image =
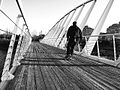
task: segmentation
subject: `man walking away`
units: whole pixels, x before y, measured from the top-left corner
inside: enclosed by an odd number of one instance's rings
[[[78,22],[74,21],[72,26],[70,26],[67,32],[67,43],[68,41],[67,46],[67,55],[64,57],[68,59],[73,55],[73,51],[76,44],[79,44],[82,38],[82,33],[80,29],[77,25],[77,23]]]

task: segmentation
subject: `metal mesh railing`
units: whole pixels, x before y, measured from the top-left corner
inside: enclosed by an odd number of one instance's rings
[[[28,27],[24,17],[23,13],[19,4],[19,0],[16,0],[18,6],[16,6],[16,2],[11,2],[12,6],[11,8],[7,7],[6,8],[7,2],[5,1],[3,1],[1,5],[1,1],[0,3],[1,7],[0,12],[0,22],[1,20],[0,25],[1,23],[0,30],[0,45],[1,47],[0,46],[1,62],[2,62],[0,66],[1,66],[0,69],[0,76],[2,81],[9,80],[13,78],[14,77],[12,69],[13,68],[19,65],[20,65],[20,61],[23,57],[31,42],[31,35],[30,35]],[[11,13],[12,10],[14,10],[14,13]],[[17,20],[16,18],[17,16]]]

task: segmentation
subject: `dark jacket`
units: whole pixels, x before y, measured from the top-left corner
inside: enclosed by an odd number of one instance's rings
[[[67,32],[67,40],[72,39],[77,40],[75,41],[80,42],[82,38],[82,33],[80,29],[80,28],[75,25],[71,26],[70,26]]]

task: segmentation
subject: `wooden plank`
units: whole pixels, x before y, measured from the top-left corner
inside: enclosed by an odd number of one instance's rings
[[[44,72],[45,70],[46,77],[48,80],[48,84],[50,85],[51,89],[52,90],[56,90],[56,88],[49,74],[47,70],[48,70],[49,66],[45,66],[44,68],[43,66]]]
[[[60,67],[53,68],[57,70],[56,71],[62,78],[65,82],[66,84],[67,89],[70,90],[77,89],[78,90],[80,88],[75,84],[73,84],[75,83],[70,80],[72,79],[69,79],[67,74],[63,72],[64,71],[59,68],[64,68],[62,69],[66,68],[62,66]]]
[[[22,84],[24,77],[23,79],[24,75],[24,74],[26,67],[23,67],[21,73],[20,73],[18,81],[16,81],[15,85],[16,83],[15,90],[20,90],[21,88],[25,88],[23,84]]]
[[[89,75],[91,78],[100,83],[104,86],[105,86],[109,89],[115,89],[113,90],[120,89],[120,87],[119,89],[120,83],[118,82],[114,79],[111,79],[109,76],[111,75],[107,76],[105,75],[100,71],[98,71],[94,70],[94,68],[90,70],[89,69],[91,68],[87,69],[83,67],[83,70],[86,71],[87,75]],[[108,72],[103,72],[106,73]],[[89,71],[88,72],[88,70],[89,70]]]
[[[62,68],[62,70],[66,70],[65,69],[70,72],[72,73],[74,74],[69,74],[69,75],[73,75],[75,77],[76,77],[76,78],[81,80],[82,77],[83,79],[84,75],[79,74],[81,73],[78,74],[77,72],[77,75],[74,73],[76,72],[73,73],[73,70],[68,67],[70,69],[67,69],[67,67],[65,68],[66,67]],[[90,84],[89,88],[85,87],[86,84],[82,83],[81,84],[79,83],[81,86],[80,88],[82,88],[82,86],[87,89],[88,89],[92,86]],[[61,62],[63,63],[67,63],[69,62],[63,61]],[[85,77],[84,80],[86,80]],[[74,68],[76,67],[71,67]],[[80,77],[79,79],[79,76],[81,76]],[[88,81],[87,84],[88,86]],[[78,76],[77,78],[76,76]]]
[[[27,84],[26,88],[27,86],[27,90],[35,90],[36,88],[34,78],[34,73],[33,66],[30,65],[28,68],[28,73]]]
[[[69,61],[63,60],[62,59],[65,55],[65,51],[59,49],[48,45],[37,43],[32,43],[29,48],[27,52],[25,57],[26,61],[23,61],[21,62],[25,63],[29,65],[23,65],[21,66],[22,68],[20,73],[18,73],[19,75],[13,79],[12,88],[9,88],[9,90],[67,90],[108,90],[112,89],[113,90],[119,90],[120,88],[120,69],[108,66],[102,66],[102,64],[98,62],[93,61],[90,59],[83,57],[74,55],[72,59],[72,60]],[[81,65],[79,66],[41,66],[38,64],[48,65],[52,64],[71,65]],[[100,65],[98,66],[91,66],[93,65]],[[56,62],[54,59],[51,58],[56,58]],[[29,64],[33,64],[32,66]]]
[[[47,90],[52,90],[51,85],[50,87],[50,83],[45,73],[45,69],[44,71],[45,66],[42,66],[40,67],[42,76],[45,83],[46,89]]]
[[[11,89],[20,90],[21,85],[22,87],[21,83],[23,78],[23,73],[24,75],[25,68],[22,68],[21,73],[20,71],[19,76],[16,77],[15,82],[16,82],[13,86],[9,85],[7,88],[7,89]],[[13,83],[12,81],[11,83]]]
[[[20,68],[18,68],[20,72],[18,73],[18,70],[16,73],[18,74],[14,74],[17,75],[11,82],[10,80],[10,84],[7,86],[7,90],[22,90],[20,89],[25,90],[26,87],[24,83],[24,79],[26,68],[26,66],[24,66],[23,68],[22,66],[22,70],[20,66]]]
[[[60,88],[60,90],[65,90],[65,86],[64,85],[57,75],[56,74],[54,70],[53,69],[52,67],[51,69],[51,74],[52,74],[54,78],[57,83],[57,84]]]
[[[46,90],[46,88],[45,83],[43,79],[42,74],[38,66],[35,65],[35,75],[36,81],[35,79],[36,82],[37,90]]]
[[[49,66],[48,71],[49,75],[48,73],[49,76],[52,80],[56,88],[56,90],[61,90],[59,85],[58,84],[58,83],[54,77],[54,76],[51,72],[51,66]]]

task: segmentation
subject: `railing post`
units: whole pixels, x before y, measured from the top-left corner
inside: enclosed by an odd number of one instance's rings
[[[99,46],[99,41],[97,39],[97,50],[98,56],[100,59],[100,55]]]
[[[14,77],[9,71],[10,66],[11,62],[12,52],[13,52],[13,48],[15,41],[17,29],[17,25],[16,27],[17,24],[18,25],[20,17],[22,16],[20,15],[18,15],[16,22],[16,24],[14,28],[14,30],[12,32],[14,33],[11,38],[9,46],[7,53],[7,56],[6,57],[4,66],[1,79],[3,81],[13,79]]]
[[[87,44],[87,37],[85,35],[85,41]],[[87,52],[88,55],[88,52],[87,45],[85,48]]]
[[[115,40],[115,36],[113,34],[113,42],[114,54],[114,61],[116,61],[116,49]]]
[[[28,31],[29,30],[25,31],[26,32],[24,36],[23,35],[22,45],[20,50],[20,54],[21,54],[19,58],[21,59],[25,57],[22,56],[25,55],[26,52],[31,42],[31,38]]]
[[[18,42],[17,49],[16,47],[16,52],[14,58],[13,64],[11,65],[16,66],[20,65],[19,60],[18,59],[20,58],[18,58],[20,54],[20,45],[22,41],[23,32],[25,25],[24,23],[23,25],[20,36]]]
[[[20,54],[18,58],[18,60],[24,59],[23,58],[23,54],[25,46],[25,38],[26,34],[25,36],[26,33],[24,31],[22,38],[22,40],[20,50]]]
[[[102,27],[108,14],[110,9],[112,5],[114,0],[110,0],[107,5],[103,13],[96,26],[93,32],[92,32],[91,36],[95,35],[99,35]],[[89,55],[90,55],[98,38],[99,37],[90,37],[89,39],[85,46],[87,45],[88,46],[89,46],[88,50],[89,48],[89,53],[88,51]],[[83,49],[82,52],[85,53],[86,53],[85,49]],[[94,42],[91,42],[92,41]],[[84,46],[84,48],[85,48],[85,47]]]

